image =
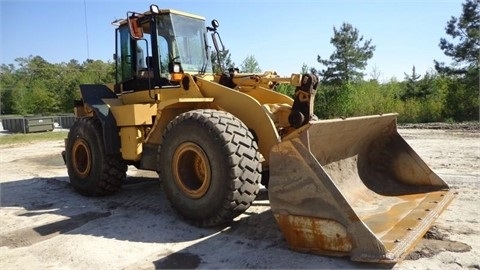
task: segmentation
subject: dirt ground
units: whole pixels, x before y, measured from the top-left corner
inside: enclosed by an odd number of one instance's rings
[[[66,170],[60,155],[63,148],[63,141],[41,142],[18,145],[0,146],[0,269],[147,269],[162,268],[219,269],[259,268],[282,269],[291,268],[314,269],[349,268],[438,269],[480,269],[480,133],[478,129],[459,130],[404,128],[398,130],[413,148],[440,177],[448,182],[457,195],[416,248],[405,260],[395,265],[381,265],[352,262],[347,258],[329,257],[300,253],[289,250],[285,241],[275,222],[270,210],[267,191],[263,190],[252,207],[225,229],[202,229],[188,225],[170,207],[155,173],[138,171],[134,167],[129,168],[127,181],[121,191],[113,196],[98,198],[86,198],[74,192],[69,184]]]

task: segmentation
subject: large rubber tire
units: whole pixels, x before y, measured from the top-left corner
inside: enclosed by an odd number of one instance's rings
[[[178,115],[167,127],[163,136],[163,141],[159,149],[159,173],[168,199],[173,207],[190,222],[198,226],[206,227],[220,225],[228,223],[249,208],[259,191],[259,183],[261,179],[261,165],[259,161],[258,148],[252,134],[240,120],[227,112],[212,110],[195,110]]]
[[[76,191],[81,194],[87,196],[99,196],[113,194],[119,190],[126,177],[127,166],[119,154],[111,155],[105,154],[105,149],[101,125],[98,118],[78,118],[70,129],[67,140],[66,149],[66,163],[71,184]]]

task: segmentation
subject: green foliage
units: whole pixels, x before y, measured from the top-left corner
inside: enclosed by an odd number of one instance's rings
[[[231,60],[231,55],[228,49],[223,51],[217,54],[217,52],[215,51],[211,51],[211,56],[210,58],[212,62],[213,72],[216,73],[222,73],[222,69],[224,72],[230,68],[234,68],[235,67],[235,63]]]
[[[446,56],[451,57],[454,63],[450,66],[446,66],[445,63],[440,63],[435,60],[435,67],[438,72],[448,74],[466,74],[470,69],[475,68],[478,70],[479,64],[480,42],[480,1],[476,0],[467,0],[462,5],[462,13],[459,18],[453,17],[448,21],[445,29],[447,34],[452,38],[452,42],[443,37],[440,40],[439,46]]]
[[[363,37],[359,37],[358,30],[345,22],[338,32],[334,27],[334,35],[331,40],[336,50],[327,61],[318,55],[317,60],[328,68],[319,72],[314,68],[310,68],[311,72],[319,74],[323,79],[316,95],[315,114],[321,118],[347,117],[394,112],[399,113],[398,122],[414,122],[459,121],[478,120],[480,108],[479,90],[480,20],[480,2],[476,0],[467,0],[463,5],[462,15],[458,19],[454,17],[447,23],[446,32],[456,43],[448,41],[446,38],[442,38],[439,45],[446,55],[452,58],[453,62],[451,66],[435,61],[435,67],[438,73],[426,73],[423,77],[417,74],[414,66],[411,74],[405,74],[405,81],[401,82],[393,80],[387,83],[379,84],[376,78],[368,82],[363,81],[363,74],[359,71],[364,69],[367,60],[371,58],[375,47],[370,45],[371,40],[365,41],[362,46]],[[304,65],[302,73],[308,68]]]
[[[259,73],[263,70],[261,70],[258,63],[256,59],[253,55],[249,55],[251,56],[247,56],[245,60],[242,63],[240,67],[241,72],[246,73]]]
[[[349,104],[351,104],[350,96],[351,88],[348,84],[339,86],[337,85],[320,85],[317,91],[315,98],[315,106],[314,110],[316,115],[321,118],[333,118],[338,117],[349,116]]]
[[[417,97],[419,95],[418,92],[419,92],[418,87],[418,81],[421,76],[422,75],[417,74],[415,68],[415,66],[413,66],[411,75],[404,73],[405,75],[405,82],[406,80],[405,88],[404,92],[400,94],[400,98],[405,101],[406,100]]]
[[[316,100],[318,100],[316,110],[317,115],[322,118],[348,117],[381,113],[388,110],[388,102],[393,99],[382,92],[381,87],[378,83],[373,81],[371,82],[364,82],[353,84],[347,84],[340,86],[325,85],[320,87],[319,91],[317,91]]]
[[[289,84],[280,84],[275,87],[275,91],[276,91],[280,93],[284,94],[293,98],[295,91],[295,87]]]
[[[451,37],[451,41],[441,37],[439,45],[444,54],[452,59],[453,63],[448,66],[444,63],[435,62],[435,67],[438,72],[448,78],[448,86],[444,103],[444,116],[458,121],[471,120],[478,120],[478,114],[480,110],[479,85],[480,39],[480,1],[476,0],[466,0],[462,5],[462,15],[458,18],[452,16],[445,29],[447,35]]]
[[[402,100],[397,97],[404,91],[404,83],[395,81],[380,84],[374,80],[366,82],[365,81],[338,86],[330,85],[323,85],[319,87],[316,96],[315,114],[323,119],[330,118],[347,117],[388,113],[399,113],[398,122],[420,122],[443,121],[444,117],[443,113],[445,102],[445,96],[443,92],[445,88],[445,81],[439,76],[432,78],[432,84],[437,86],[438,91],[431,94],[430,98],[421,100],[415,99]]]
[[[309,71],[310,70],[307,64],[303,63],[302,67],[301,68],[300,74],[307,74]]]
[[[12,64],[8,65],[2,64],[0,67],[0,114],[13,114],[14,95],[14,91],[12,86],[16,83],[15,74],[15,68]]]
[[[480,82],[479,74],[478,70],[470,69],[466,75],[462,77],[448,77],[448,88],[446,94],[444,106],[445,106],[444,115],[445,115],[457,121],[478,120],[480,108],[479,107],[480,100],[478,83]]]
[[[361,80],[364,75],[361,71],[365,69],[368,60],[373,57],[373,51],[375,50],[375,46],[371,45],[371,39],[363,41],[363,36],[360,36],[358,30],[348,23],[344,22],[338,31],[334,26],[333,30],[335,35],[331,38],[330,42],[336,49],[328,59],[323,59],[319,54],[317,57],[317,61],[327,68],[318,73],[322,79],[322,83],[340,85]]]
[[[76,60],[71,60],[67,63],[51,64],[39,56],[30,56],[26,58],[17,58],[14,64],[2,64],[0,67],[0,87],[1,99],[0,108],[2,114],[18,114],[22,115],[29,114],[50,114],[68,112],[72,112],[73,108],[73,101],[80,98],[79,89],[79,84],[102,84],[114,82],[115,67],[113,63],[105,63],[99,60],[87,60],[81,64]]]
[[[405,74],[404,91],[399,94],[400,99],[406,101],[412,99],[421,99],[425,100],[435,91],[432,87],[432,77],[430,74],[426,73],[424,77],[421,80],[421,75],[417,74],[415,70],[415,66],[413,66],[411,75]]]

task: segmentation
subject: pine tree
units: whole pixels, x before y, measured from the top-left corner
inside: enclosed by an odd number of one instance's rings
[[[242,63],[240,67],[241,72],[248,73],[259,73],[263,70],[261,70],[258,63],[256,59],[253,55],[249,55],[251,56],[247,56],[245,60]]]
[[[307,74],[309,72],[309,68],[307,64],[303,63],[302,67],[301,68],[300,74]]]
[[[365,69],[368,60],[373,57],[373,51],[375,50],[375,46],[371,44],[371,39],[364,41],[364,38],[359,33],[358,29],[354,28],[351,24],[344,22],[338,31],[335,27],[333,29],[334,35],[331,39],[330,43],[334,45],[335,50],[329,58],[330,59],[323,59],[319,54],[317,57],[317,61],[327,68],[318,73],[321,77],[324,84],[342,85],[352,81],[361,80],[364,75],[361,71]]]
[[[439,73],[450,77],[451,82],[446,95],[445,108],[444,113],[446,117],[452,117],[458,121],[478,119],[479,106],[480,102],[478,93],[480,53],[480,0],[466,0],[462,5],[462,12],[459,18],[453,17],[448,21],[445,30],[447,35],[451,37],[451,41],[441,37],[439,45],[444,54],[452,59],[452,63],[448,66],[442,62],[435,61],[435,68]]]
[[[405,85],[404,92],[402,93],[400,98],[403,100],[411,99],[412,98],[416,98],[418,94],[418,83],[421,76],[417,73],[416,72],[415,66],[413,66],[411,75],[406,74],[408,73],[404,73],[405,75],[405,80],[406,84]]]
[[[445,30],[447,35],[448,35],[454,40],[450,41],[445,38],[441,38],[440,41],[439,46],[446,56],[452,58],[453,62],[451,66],[446,66],[446,64],[442,62],[434,61],[436,70],[441,73],[452,74],[463,74],[467,73],[469,69],[476,68],[478,71],[480,58],[480,0],[467,0],[462,6],[462,13],[459,18],[453,17],[448,21]],[[455,45],[454,41],[458,42]]]
[[[235,67],[235,63],[231,60],[231,55],[228,49],[223,51],[219,52],[220,64],[218,61],[217,52],[212,50],[211,54],[211,58],[214,73],[222,73],[222,71],[226,71],[230,68],[234,68]]]

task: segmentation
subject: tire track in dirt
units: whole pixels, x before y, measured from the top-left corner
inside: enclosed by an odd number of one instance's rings
[[[161,185],[157,179],[146,178],[134,176],[129,176],[127,179],[120,192],[112,196],[102,198],[100,202],[102,208],[109,210],[119,209],[123,209],[131,211],[145,211],[152,214],[159,214],[167,212],[173,212],[170,208],[169,203],[164,193]]]

